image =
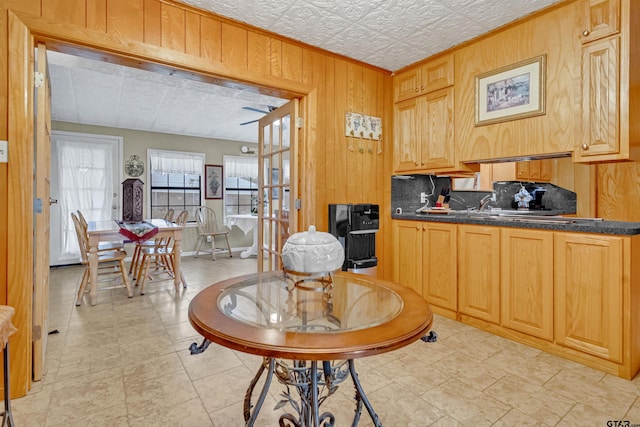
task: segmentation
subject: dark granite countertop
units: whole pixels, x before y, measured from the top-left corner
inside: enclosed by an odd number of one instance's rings
[[[456,211],[446,214],[432,214],[426,213],[404,212],[402,214],[392,213],[392,219],[399,220],[414,220],[445,223],[451,223],[483,225],[518,228],[539,229],[559,231],[578,232],[614,235],[635,235],[640,234],[640,222],[609,221],[594,219],[573,217],[516,215],[494,216],[476,212]],[[563,212],[556,212],[557,216]]]

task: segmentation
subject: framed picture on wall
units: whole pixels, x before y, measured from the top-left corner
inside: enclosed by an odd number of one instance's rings
[[[205,165],[205,199],[223,199],[223,165]]]
[[[545,114],[545,80],[546,54],[476,76],[475,80],[476,86],[476,110],[475,125],[478,126],[535,116]]]

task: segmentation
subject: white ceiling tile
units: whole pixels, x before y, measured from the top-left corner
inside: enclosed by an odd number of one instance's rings
[[[373,10],[380,6],[383,1],[379,0],[342,0],[336,2],[336,6],[335,11],[341,16],[355,23],[362,19]]]
[[[326,41],[350,25],[349,21],[337,15],[327,15],[325,11],[309,4],[303,3],[299,4],[294,4],[291,8],[287,10],[287,15],[279,18],[270,29],[274,32],[288,36],[297,40],[304,41],[312,35],[313,39]]]

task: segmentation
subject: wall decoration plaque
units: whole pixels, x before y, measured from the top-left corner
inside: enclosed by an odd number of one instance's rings
[[[131,158],[125,161],[125,171],[129,176],[134,177],[138,177],[142,175],[144,171],[144,164],[139,158],[139,156],[134,154],[129,157]]]

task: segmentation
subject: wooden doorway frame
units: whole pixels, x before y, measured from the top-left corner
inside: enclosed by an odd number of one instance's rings
[[[32,347],[33,233],[33,211],[29,207],[33,205],[34,109],[32,84],[33,78],[34,47],[36,43],[44,43],[48,49],[148,70],[217,84],[250,87],[270,95],[290,99],[297,97],[300,101],[300,116],[309,124],[317,120],[317,96],[307,96],[316,90],[312,86],[277,78],[263,77],[251,72],[238,72],[199,57],[140,42],[119,42],[100,32],[52,22],[8,10],[8,61],[9,79],[8,130],[11,152],[8,175],[7,241],[11,244],[7,254],[7,303],[17,308],[14,323],[19,329],[11,343],[11,398],[24,397],[31,387],[32,369]],[[306,145],[315,140],[315,127],[310,125],[300,130],[300,148],[297,161],[301,165],[308,165]],[[303,200],[302,209],[297,211],[298,223],[304,226],[314,215],[310,208],[313,204],[313,199]],[[314,179],[299,181],[299,194],[313,194]]]

